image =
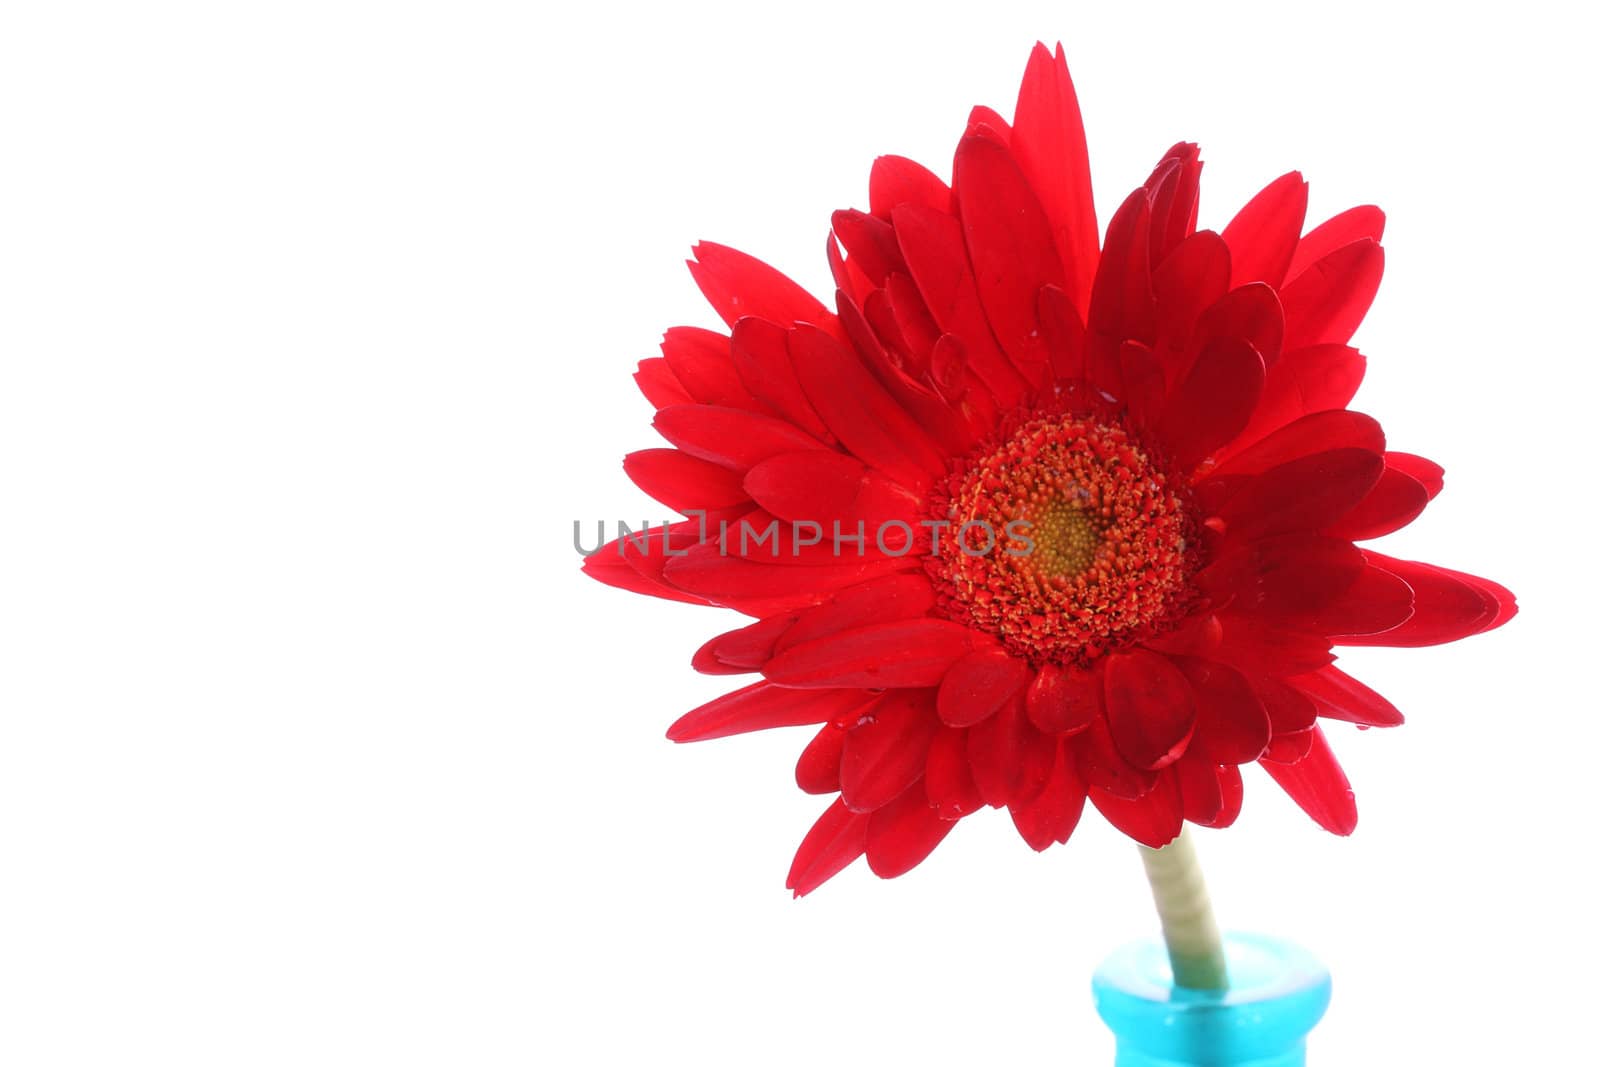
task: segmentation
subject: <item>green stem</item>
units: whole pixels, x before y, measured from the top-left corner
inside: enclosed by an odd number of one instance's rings
[[[1228,982],[1221,940],[1190,832],[1186,827],[1173,842],[1158,851],[1139,846],[1147,877],[1150,883],[1159,915],[1176,985],[1195,990],[1224,990]]]

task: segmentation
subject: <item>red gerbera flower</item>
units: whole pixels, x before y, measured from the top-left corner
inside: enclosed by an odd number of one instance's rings
[[[1333,666],[1334,645],[1434,645],[1503,625],[1517,610],[1511,593],[1485,578],[1380,554],[1363,544],[1412,522],[1442,487],[1440,466],[1388,447],[1377,421],[1348,409],[1366,362],[1348,342],[1375,295],[1383,267],[1381,211],[1357,206],[1302,234],[1308,187],[1297,172],[1272,181],[1219,233],[1195,229],[1200,165],[1196,145],[1175,145],[1115,213],[1100,244],[1080,115],[1061,51],[1033,50],[1011,124],[987,108],[974,109],[955,153],[952,185],[905,158],[880,157],[870,173],[870,211],[835,212],[829,245],[836,313],[765,264],[721,245],[699,244],[690,271],[732,334],[677,327],[635,376],[670,447],[632,453],[624,468],[640,489],[691,519],[609,544],[584,564],[599,581],[659,597],[733,608],[758,620],[707,642],[692,663],[706,674],[760,674],[760,680],[687,713],[668,733],[685,742],[780,726],[819,725],[796,768],[802,790],[838,795],[799,846],[788,886],[803,895],[861,856],[884,878],[912,869],[970,812],[1002,805],[1035,850],[1069,839],[1087,799],[1116,827],[1151,848],[1172,841],[1184,821],[1225,827],[1240,811],[1240,765],[1257,761],[1319,825],[1345,835],[1357,822],[1352,792],[1319,727],[1321,718],[1382,727],[1403,721],[1390,702]]]

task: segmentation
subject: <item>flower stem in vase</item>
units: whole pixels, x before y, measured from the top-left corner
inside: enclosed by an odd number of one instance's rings
[[[1163,848],[1153,849],[1140,845],[1139,849],[1161,921],[1164,939],[1172,967],[1174,983],[1179,987],[1197,990],[1225,990],[1229,984],[1221,939],[1190,831],[1186,826],[1177,838]]]

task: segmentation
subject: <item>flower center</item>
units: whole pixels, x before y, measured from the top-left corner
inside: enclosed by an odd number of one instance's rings
[[[1166,628],[1181,615],[1192,595],[1188,580],[1194,571],[1192,522],[1184,505],[1183,487],[1124,428],[1092,419],[1040,414],[1022,423],[1007,439],[960,464],[935,500],[936,518],[949,520],[951,529],[929,561],[945,615],[998,636],[1010,651],[1034,663],[1084,663],[1117,646]]]

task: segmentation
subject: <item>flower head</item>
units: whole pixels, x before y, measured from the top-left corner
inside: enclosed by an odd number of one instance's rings
[[[1175,838],[1184,821],[1225,827],[1240,811],[1241,765],[1257,761],[1319,825],[1342,835],[1355,828],[1354,796],[1321,731],[1321,719],[1388,727],[1402,722],[1391,703],[1333,665],[1335,645],[1433,645],[1495,628],[1516,613],[1512,594],[1482,577],[1377,553],[1368,543],[1413,521],[1443,486],[1439,465],[1389,448],[1377,421],[1348,409],[1366,365],[1349,341],[1375,295],[1383,268],[1381,211],[1357,206],[1302,234],[1308,187],[1296,172],[1272,181],[1220,233],[1196,229],[1200,161],[1194,144],[1175,145],[1115,213],[1100,244],[1081,120],[1062,54],[1039,45],[1030,57],[1012,124],[978,107],[955,151],[952,185],[905,158],[882,156],[871,169],[870,210],[835,212],[829,247],[835,311],[762,262],[720,245],[700,244],[689,269],[731,333],[675,328],[635,376],[670,447],[633,453],[624,466],[636,485],[690,519],[606,545],[584,564],[597,580],[641,593],[734,609],[757,620],[707,642],[692,661],[704,673],[759,675],[758,681],[685,714],[668,733],[683,742],[781,726],[814,726],[795,773],[802,790],[837,795],[799,846],[788,886],[805,894],[863,854],[876,874],[891,878],[920,863],[963,817],[985,806],[1004,807],[1035,850],[1069,839],[1087,801],[1132,838],[1155,848]]]

